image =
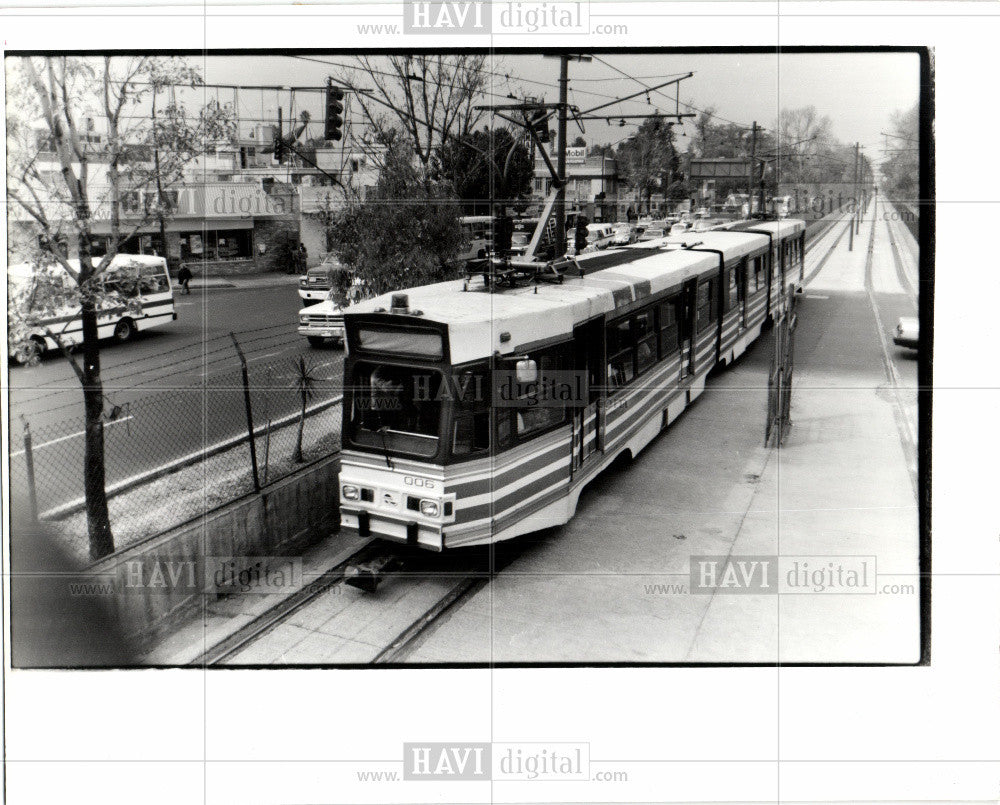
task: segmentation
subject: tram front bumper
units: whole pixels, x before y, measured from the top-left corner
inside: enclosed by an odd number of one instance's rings
[[[341,502],[341,530],[355,533],[361,537],[374,537],[440,552],[444,547],[444,534],[441,526],[410,520],[401,519],[365,509],[349,507]]]

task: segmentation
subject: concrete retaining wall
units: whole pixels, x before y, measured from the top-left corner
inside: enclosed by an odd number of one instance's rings
[[[139,643],[140,651],[219,597],[212,579],[221,567],[234,573],[252,572],[260,557],[294,557],[339,526],[338,491],[339,457],[328,457],[258,492],[235,501],[185,524],[116,553],[91,566],[89,572],[102,581],[114,580],[119,618],[124,632]]]

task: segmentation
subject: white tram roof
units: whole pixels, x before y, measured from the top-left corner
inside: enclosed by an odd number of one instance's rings
[[[571,335],[574,326],[600,315],[607,314],[682,283],[718,266],[718,257],[711,253],[675,249],[661,251],[635,261],[593,272],[582,277],[566,276],[561,284],[535,283],[490,293],[473,278],[468,291],[463,291],[464,279],[407,289],[398,293],[407,293],[409,309],[423,312],[418,320],[444,323],[448,326],[451,363],[458,364],[488,357],[496,352],[511,354],[529,345]],[[352,306],[346,315],[372,313],[390,308],[392,294],[388,293]],[[415,321],[412,316],[385,313],[387,320],[399,324]],[[583,256],[579,262],[585,268],[588,256],[594,259],[609,253]],[[500,333],[509,333],[511,338],[501,343]]]
[[[759,231],[764,231],[769,232],[775,237],[780,238],[784,238],[804,232],[806,225],[805,221],[800,219],[780,219],[782,220],[762,221],[754,224],[752,229]]]
[[[443,323],[448,327],[452,365],[485,358],[495,353],[516,354],[526,346],[570,336],[574,326],[597,316],[623,310],[645,298],[673,288],[718,266],[718,255],[698,249],[711,249],[723,252],[727,262],[768,247],[768,236],[756,232],[716,231],[690,232],[649,243],[668,246],[660,249],[644,244],[639,249],[650,254],[578,277],[566,275],[562,284],[534,283],[490,293],[476,279],[470,280],[469,290],[464,290],[465,280],[456,280],[398,291],[407,294],[409,309],[422,311],[419,320]],[[389,310],[392,292],[352,305],[346,316]],[[804,229],[804,222],[788,219],[761,223],[758,229],[775,228],[781,237]],[[635,246],[583,255],[577,261],[584,270],[591,261],[598,265],[615,253],[635,252]],[[399,324],[415,321],[412,316],[385,313],[387,320]],[[501,343],[500,333],[509,333],[511,338]]]
[[[690,230],[676,236],[670,236],[667,240],[667,246],[685,246],[689,248],[718,250],[723,252],[727,263],[732,260],[739,259],[751,253],[762,249],[766,251],[769,244],[768,236],[761,234],[741,231],[711,230],[698,232]]]

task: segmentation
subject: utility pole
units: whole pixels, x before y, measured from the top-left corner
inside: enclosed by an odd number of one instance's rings
[[[860,234],[860,226],[862,211],[860,194],[860,143],[856,142],[855,147],[855,167],[854,171],[856,212],[855,227],[856,234]]]
[[[751,134],[751,147],[750,166],[748,188],[748,198],[747,219],[752,218],[752,205],[755,187],[757,133],[758,127],[755,120],[752,125]]]
[[[766,210],[765,199],[765,178],[766,162],[762,161],[761,160],[760,169],[759,201],[758,213],[763,216]]]
[[[853,179],[854,191],[854,197],[853,202],[856,208],[849,223],[848,233],[849,235],[849,251],[853,251],[854,236],[857,223],[857,209],[859,202],[857,190],[858,176],[858,159],[859,145],[857,142],[855,148],[854,173]]]
[[[565,253],[566,243],[565,223],[566,219],[565,209],[566,151],[568,87],[568,69],[569,55],[561,54],[560,61],[558,127],[557,139],[558,141],[557,172],[563,183],[558,192],[555,205],[556,222],[555,231],[555,249],[554,256],[558,257]]]
[[[558,149],[556,171],[563,185],[558,189],[554,207],[554,213],[556,217],[555,228],[556,256],[564,254],[566,249],[566,235],[565,226],[566,222],[565,201],[566,173],[566,137],[568,110],[568,64],[571,59],[576,61],[587,62],[591,61],[591,57],[580,55],[560,54],[559,100],[558,113],[558,127],[557,131]]]

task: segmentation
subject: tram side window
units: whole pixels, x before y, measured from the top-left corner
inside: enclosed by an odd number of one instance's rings
[[[643,312],[637,314],[632,320],[633,335],[636,346],[636,356],[637,374],[641,374],[655,364],[657,357],[656,333],[654,326],[654,312],[651,308]]]
[[[717,280],[705,280],[698,285],[697,296],[697,327],[699,334],[709,328],[718,319],[719,311],[719,302],[715,287]]]
[[[726,311],[728,312],[738,305],[742,298],[741,288],[739,280],[742,263],[729,268],[727,271],[729,278],[729,287]]]
[[[628,383],[635,377],[631,332],[628,318],[608,325],[607,333],[608,375],[608,385],[612,390]]]
[[[660,305],[659,310],[660,342],[660,354],[662,358],[667,358],[677,352],[680,346],[680,338],[681,334],[679,325],[680,299],[676,297]]]
[[[522,384],[514,382],[514,391],[516,397],[513,407],[497,407],[497,442],[500,449],[511,446],[514,440],[532,436],[564,423],[567,417],[566,403],[538,391],[545,383]],[[558,378],[555,373],[569,367],[569,346],[560,345],[528,356],[535,361],[538,369],[539,381],[544,381],[546,376]]]

